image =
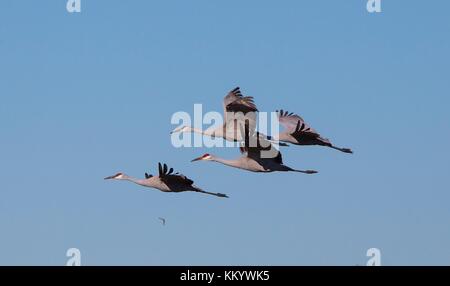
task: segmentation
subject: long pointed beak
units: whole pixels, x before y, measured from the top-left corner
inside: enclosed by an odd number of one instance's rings
[[[105,177],[104,180],[107,180],[112,179],[115,177],[113,176],[107,176],[109,177]]]
[[[203,157],[200,157],[196,158],[190,161],[193,162],[198,161],[203,159],[201,158]]]
[[[173,130],[169,133],[172,134],[177,133],[181,131],[177,128]]]

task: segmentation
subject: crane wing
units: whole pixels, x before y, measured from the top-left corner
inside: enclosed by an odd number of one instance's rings
[[[243,96],[241,92],[239,87],[237,87],[231,91],[225,96],[223,101],[225,122],[227,122],[227,113],[231,112],[236,113],[240,112],[244,114],[251,112],[254,113],[258,111],[257,107],[254,103],[253,97],[249,96]],[[254,116],[251,117],[255,122],[257,118],[253,118]]]
[[[281,110],[279,111],[277,110],[278,117],[280,124],[284,126],[287,130],[291,134],[310,136],[316,137],[320,136],[318,132],[312,128],[305,122],[303,118],[298,115],[291,112],[290,114],[288,111]]]
[[[280,151],[269,141],[259,134],[259,132],[253,132],[251,129],[249,132],[249,126],[245,124],[245,140],[243,144],[241,144],[240,149],[241,153],[246,153],[246,156],[257,161],[262,160],[272,160],[277,163],[282,164],[282,156]]]
[[[192,180],[182,174],[178,173],[172,173],[174,172],[173,168],[168,169],[167,165],[164,163],[165,164],[158,163],[159,174],[159,178],[165,183],[168,184],[172,184],[176,183],[185,185],[190,186],[194,183]]]

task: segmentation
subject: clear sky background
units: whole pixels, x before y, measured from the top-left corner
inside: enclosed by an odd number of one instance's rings
[[[66,250],[72,246],[81,249],[83,265],[191,265],[346,265],[365,264],[367,248],[380,248],[384,265],[450,264],[450,153],[450,80],[450,1],[382,0],[382,14],[368,14],[365,0],[253,1],[228,0],[156,1],[82,0],[82,13],[67,14],[64,0],[6,0],[0,6],[0,265],[63,265],[67,262]],[[282,150],[286,164],[296,168],[320,170],[318,175],[291,173],[255,174],[208,162],[189,163],[191,159],[208,152],[227,158],[240,156],[236,149],[173,148],[170,141],[171,115],[177,111],[193,112],[193,103],[204,103],[204,110],[222,111],[222,96],[238,85],[246,95],[254,96],[260,111],[270,111],[281,108],[301,114],[312,126],[337,145],[353,148],[353,156],[321,147],[289,147]],[[209,191],[229,194],[229,200],[192,193],[168,194],[124,182],[104,181],[104,177],[120,171],[141,178],[145,172],[157,173],[158,161],[165,162],[194,180],[197,185]],[[157,217],[166,217],[167,225],[163,227]]]

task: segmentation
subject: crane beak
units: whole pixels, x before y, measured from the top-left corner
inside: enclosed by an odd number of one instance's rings
[[[172,134],[177,133],[182,129],[179,128],[177,128],[173,130],[169,133]]]
[[[190,161],[193,162],[197,161],[202,160],[203,156],[196,158]]]

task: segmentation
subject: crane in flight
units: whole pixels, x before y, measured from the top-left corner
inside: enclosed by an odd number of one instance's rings
[[[243,96],[239,87],[236,87],[225,96],[223,100],[224,118],[224,122],[222,125],[215,128],[209,128],[205,130],[192,127],[193,126],[182,126],[173,130],[170,134],[179,133],[195,133],[212,137],[222,138],[228,141],[236,142],[240,142],[244,141],[245,136],[241,131],[242,125],[247,124],[250,126],[250,130],[252,131],[256,130],[256,114],[258,110],[254,102],[254,98],[250,96]],[[266,135],[259,133],[260,136],[267,139]],[[286,144],[281,142],[280,146],[289,146]]]
[[[147,187],[154,188],[159,190],[163,192],[172,192],[176,193],[189,191],[212,195],[219,197],[223,197],[228,198],[227,194],[217,193],[213,193],[205,191],[201,189],[194,185],[192,180],[183,175],[179,173],[173,173],[173,168],[168,169],[167,165],[165,164],[158,163],[159,175],[155,176],[145,173],[145,179],[137,179],[129,176],[123,173],[118,173],[112,176],[104,178],[106,180],[122,180],[129,181],[142,186]]]
[[[298,115],[281,110],[279,112],[277,109],[277,113],[280,124],[284,126],[285,130],[277,136],[269,137],[273,140],[278,140],[282,142],[289,143],[296,145],[317,145],[329,147],[340,151],[346,153],[353,153],[351,149],[347,148],[343,148],[337,147],[332,144],[329,139],[323,138],[317,131],[312,128]]]
[[[249,134],[245,139],[245,143],[241,145],[240,150],[243,155],[241,157],[232,160],[220,158],[210,154],[205,154],[190,161],[192,162],[199,161],[213,161],[232,167],[255,172],[260,172],[289,171],[299,172],[307,174],[314,174],[318,171],[310,170],[300,170],[294,169],[283,164],[281,152],[270,142],[257,133],[250,133],[246,130],[245,134]]]

